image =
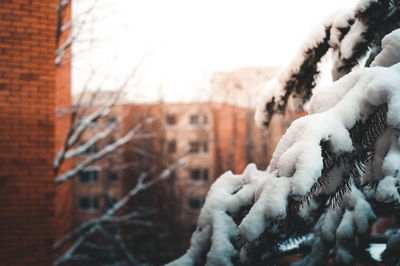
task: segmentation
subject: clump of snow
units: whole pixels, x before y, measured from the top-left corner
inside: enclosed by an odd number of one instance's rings
[[[338,241],[345,241],[352,238],[354,234],[354,225],[353,212],[350,210],[346,210],[337,229],[336,230],[336,237]]]
[[[281,81],[276,77],[267,82],[265,86],[261,92],[261,94],[258,100],[257,106],[255,114],[255,120],[258,126],[262,126],[265,120],[266,114],[265,108],[265,104],[272,101],[273,98],[276,102],[277,101],[281,98],[283,94],[283,90]]]
[[[332,24],[333,15],[332,18],[330,18],[325,21],[318,26],[314,27],[309,33],[307,38],[302,43],[298,53],[293,61],[284,69],[279,73],[277,77],[269,81],[265,86],[261,93],[257,106],[255,116],[255,121],[258,126],[262,126],[267,116],[265,108],[265,105],[273,100],[277,103],[281,101],[284,94],[284,87],[287,82],[293,75],[299,71],[301,66],[305,59],[307,54],[306,52],[316,47],[319,43],[323,41],[326,36],[326,28]],[[296,99],[292,99],[293,106],[298,106],[302,103],[298,103]]]
[[[397,29],[385,36],[382,40],[382,51],[379,53],[371,64],[371,66],[381,66],[388,67],[393,65],[399,62],[400,60],[400,29]]]
[[[398,192],[399,183],[399,179],[390,176],[386,176],[384,179],[379,182],[376,192],[376,196],[375,196],[377,200],[386,203],[399,202],[400,204],[400,196]]]
[[[352,56],[354,47],[359,43],[363,41],[364,38],[363,35],[367,28],[365,24],[358,20],[357,19],[351,27],[350,30],[346,35],[345,37],[341,42],[340,47],[341,57],[344,59],[348,59]]]
[[[313,96],[310,101],[310,103],[308,111],[310,114],[322,112],[331,109],[338,101],[342,99],[347,92],[354,87],[356,83],[360,81],[360,77],[361,71],[359,70],[351,73],[341,78],[335,82],[321,87],[317,86],[314,91]]]
[[[320,232],[321,237],[324,241],[331,242],[335,241],[336,231],[337,228],[340,222],[343,215],[343,210],[340,208],[336,208],[332,209],[328,209],[326,213],[320,218],[319,222],[316,227],[316,230]]]
[[[239,227],[241,235],[248,241],[252,241],[262,234],[267,226],[269,221],[282,219],[286,217],[287,198],[289,194],[290,190],[289,182],[288,178],[276,178],[273,176],[267,175],[262,181],[255,193],[255,202],[248,214],[243,220]]]
[[[339,29],[350,27],[349,21],[354,17],[354,11],[351,9],[343,10],[343,9],[336,12],[334,13],[332,17],[332,28],[331,26],[329,45],[333,48],[338,48],[340,45],[340,41],[341,33]]]
[[[212,185],[198,220],[198,227],[191,240],[191,246],[184,256],[169,265],[197,265],[199,259],[206,254],[206,265],[232,265],[232,259],[240,256],[241,262],[247,261],[247,252],[245,248],[237,248],[232,241],[238,236],[249,242],[256,240],[266,230],[271,233],[279,234],[276,221],[285,220],[289,198],[301,201],[306,198],[322,173],[323,165],[321,142],[329,142],[330,151],[338,156],[355,150],[348,131],[359,121],[366,121],[377,107],[387,104],[387,119],[388,129],[376,140],[374,157],[365,174],[363,182],[378,181],[376,190],[369,192],[361,191],[350,181],[351,189],[344,194],[341,205],[334,208],[326,208],[322,216],[315,218],[313,246],[310,255],[294,265],[322,265],[332,245],[336,245],[335,254],[335,263],[352,263],[352,251],[355,237],[368,231],[370,223],[376,216],[365,197],[375,197],[377,201],[392,202],[400,200],[399,190],[400,148],[399,140],[400,120],[400,63],[393,64],[389,67],[377,65],[388,64],[385,53],[390,53],[391,42],[400,36],[400,31],[394,31],[385,43],[386,46],[375,61],[376,66],[369,68],[361,68],[331,84],[318,89],[310,103],[310,115],[296,120],[290,127],[280,141],[274,153],[269,167],[264,171],[259,171],[252,163],[247,167],[242,175],[235,175],[230,172],[224,174]],[[315,192],[331,195],[341,186],[349,170],[340,164],[328,172],[330,184]],[[280,86],[285,83],[285,77],[299,65],[295,63],[286,72],[270,83],[268,90],[261,102],[265,102],[279,96],[282,91]],[[301,207],[300,216],[312,215],[313,211],[320,207],[317,202],[311,201],[311,205]],[[233,218],[242,207],[252,206],[238,226]],[[350,34],[351,43],[361,41],[359,31],[365,29],[362,24],[356,24],[351,28],[358,29],[358,33]],[[363,1],[357,8],[362,10],[375,1]],[[262,119],[263,109],[258,109],[258,117]],[[393,238],[392,243],[399,243],[400,237]],[[342,54],[348,57],[352,51],[348,50]],[[389,243],[388,247],[394,248],[394,244]],[[314,222],[312,217],[307,220]]]

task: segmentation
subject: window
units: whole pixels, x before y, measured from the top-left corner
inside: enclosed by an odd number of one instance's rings
[[[202,148],[204,149],[202,149],[204,153],[207,153],[208,151],[208,142],[202,142]]]
[[[118,174],[115,172],[111,170],[107,170],[107,175],[109,182],[109,183],[114,184],[118,182]]]
[[[197,168],[195,169],[191,169],[190,172],[190,179],[194,181],[207,181],[208,179],[208,169],[206,168],[200,169],[202,168]]]
[[[87,211],[97,211],[98,207],[98,197],[94,196],[94,197],[85,196],[83,197],[79,197],[78,204],[80,210]]]
[[[107,195],[106,202],[107,209],[109,209],[113,207],[118,201],[114,196]]]
[[[204,202],[204,197],[190,197],[188,200],[188,204],[190,208],[190,209],[194,210],[198,210],[201,209],[202,206]]]
[[[166,120],[167,125],[175,125],[176,123],[176,116],[174,115],[167,115]]]
[[[79,179],[81,183],[96,183],[98,180],[98,170],[83,170],[79,175]]]
[[[193,114],[195,115],[190,115],[189,120],[190,125],[201,125],[201,124],[205,125],[209,122],[208,121],[207,115],[203,114]]]
[[[208,181],[208,177],[209,179],[208,174],[209,176],[208,169],[206,168],[204,169],[203,170],[203,176],[202,177],[204,181]]]
[[[191,169],[190,172],[190,177],[191,179],[196,181],[200,180],[201,173],[199,172],[201,172],[200,169]]]
[[[199,142],[195,141],[191,142],[189,144],[189,152],[192,153],[199,153],[200,149],[199,144]]]
[[[191,115],[190,118],[190,123],[191,125],[195,125],[199,124],[199,116],[197,115]]]
[[[189,152],[192,153],[207,153],[208,151],[208,143],[207,141],[201,142],[197,141],[193,141],[189,143]]]
[[[169,140],[168,147],[168,152],[171,153],[175,153],[176,151],[176,141],[174,140],[170,141]]]

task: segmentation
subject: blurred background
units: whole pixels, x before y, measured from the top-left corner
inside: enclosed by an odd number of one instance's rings
[[[211,183],[228,169],[239,175],[248,163],[255,163],[259,169],[265,169],[280,138],[292,121],[303,114],[291,113],[274,118],[268,131],[257,128],[254,122],[254,111],[259,92],[292,58],[309,30],[335,9],[354,6],[355,1],[228,1],[224,0],[214,1],[53,0],[43,1],[19,0],[1,0],[0,6],[0,260],[2,265],[132,265],[140,264],[161,265],[182,255],[189,245],[191,233],[195,230],[197,218]]]

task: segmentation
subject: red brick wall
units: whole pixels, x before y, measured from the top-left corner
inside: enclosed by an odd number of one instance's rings
[[[54,139],[55,75],[54,54],[56,42],[56,1],[2,0],[0,4],[0,265],[51,265],[53,259],[52,254],[54,210],[54,191],[52,166],[54,154]]]
[[[214,127],[216,155],[216,171],[217,176],[228,170],[232,170],[235,174],[241,174],[246,166],[247,164],[247,146],[246,146],[248,138],[247,134],[248,130],[247,115],[247,109],[227,104],[219,103],[213,104]]]
[[[55,154],[57,154],[64,146],[71,124],[71,58],[70,54],[71,50],[69,47],[61,63],[57,66],[56,71],[55,110],[56,110],[55,129]],[[72,182],[70,181],[56,186],[55,203],[55,240],[60,239],[72,230],[73,207]],[[60,24],[64,25],[71,20],[71,6],[70,4],[58,13]],[[69,29],[59,34],[58,45],[59,46],[65,43],[69,37],[70,29]],[[62,173],[72,168],[72,160],[70,159],[63,162],[58,174]]]

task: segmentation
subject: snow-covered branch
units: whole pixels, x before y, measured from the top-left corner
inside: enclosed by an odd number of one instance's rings
[[[132,139],[135,134],[142,128],[143,124],[138,124],[131,130],[122,137],[110,144],[109,144],[99,151],[88,157],[81,163],[74,168],[62,174],[55,179],[55,184],[59,184],[66,181],[70,179],[83,170],[88,166],[94,162],[104,157],[122,146]]]
[[[62,62],[67,51],[71,46],[78,38],[85,26],[88,21],[86,18],[95,8],[96,5],[99,1],[96,0],[84,13],[84,15],[79,16],[84,19],[79,19],[76,23],[69,21],[62,25],[59,25],[59,28],[57,29],[60,33],[71,27],[72,27],[72,22],[74,25],[65,42],[59,45],[55,53],[56,54],[55,63],[58,67]],[[57,12],[61,12],[72,0],[61,0],[57,7],[56,6]]]
[[[77,104],[72,107],[73,110],[71,118],[71,126],[67,135],[64,146],[57,154],[54,160],[54,172],[57,174],[62,164],[66,158],[66,155],[72,146],[76,144],[91,125],[96,121],[109,115],[113,108],[115,106],[122,95],[123,91],[131,80],[136,74],[147,55],[145,55],[139,62],[131,72],[115,90],[111,94],[110,98],[105,101],[100,107],[96,109],[95,108],[94,102],[100,91],[100,86],[94,94],[92,94],[89,100],[85,105],[84,100],[86,90],[95,73],[94,71],[87,80],[83,88],[84,90],[78,98]],[[102,136],[106,137],[106,134],[98,133],[97,138]],[[153,122],[152,118],[148,118],[146,123],[149,123]],[[91,145],[98,140],[94,139],[92,140]],[[90,144],[90,143],[85,143],[83,146],[91,146],[85,144]],[[104,131],[110,131],[109,127]],[[105,75],[104,79],[108,79]],[[121,143],[118,147],[125,143]],[[78,147],[79,150],[84,149]],[[94,111],[89,109],[95,109]],[[68,154],[72,156],[72,153]]]
[[[367,247],[369,228],[383,207],[393,215],[399,215],[400,193],[400,62],[391,56],[400,52],[400,28],[386,35],[382,50],[370,66],[354,70],[337,81],[317,90],[310,102],[310,114],[293,122],[277,146],[269,166],[265,171],[258,170],[251,163],[240,176],[228,172],[219,177],[212,186],[200,214],[196,230],[192,236],[190,248],[183,256],[169,265],[249,265],[276,264],[279,256],[279,245],[293,237],[313,233],[312,248],[309,254],[294,265],[325,265],[332,254],[336,264],[351,265],[358,261],[369,263],[374,260],[364,252]],[[388,244],[388,250],[394,246]],[[396,236],[393,241],[398,243]]]
[[[118,126],[119,122],[114,122],[109,125],[104,131],[101,131],[97,133],[90,139],[83,144],[74,149],[70,149],[65,155],[65,159],[67,159],[78,155],[83,153],[91,147],[100,140],[105,138]]]
[[[331,55],[327,52],[332,51],[333,61],[332,77],[334,81],[348,73],[358,65],[363,63],[362,58],[368,58],[369,47],[379,47],[381,39],[387,34],[399,27],[398,18],[400,13],[399,2],[386,0],[377,1],[373,0],[361,0],[354,10],[342,10],[333,14],[320,26],[315,29],[306,40],[292,63],[287,67],[274,79],[269,82],[265,87],[259,101],[256,113],[256,121],[258,125],[268,127],[273,115],[285,113],[289,101],[292,101],[295,110],[304,110],[305,104],[311,97],[319,75],[321,60]],[[373,57],[366,61],[371,63]],[[369,54],[375,56],[376,52]]]
[[[60,265],[68,261],[75,256],[76,251],[84,242],[87,238],[96,232],[101,230],[104,223],[117,223],[126,222],[135,218],[143,217],[143,215],[149,215],[149,213],[144,213],[134,212],[124,215],[116,216],[119,211],[134,197],[139,193],[148,189],[163,180],[169,177],[171,172],[182,167],[186,163],[186,159],[184,157],[175,163],[170,165],[165,169],[155,178],[145,182],[146,179],[151,173],[142,173],[138,178],[136,185],[120,200],[104,214],[99,218],[83,223],[70,233],[60,240],[54,245],[54,249],[58,250],[76,238],[76,240],[68,250],[60,258],[56,260],[55,265]],[[120,240],[119,236],[112,236],[118,238]]]

